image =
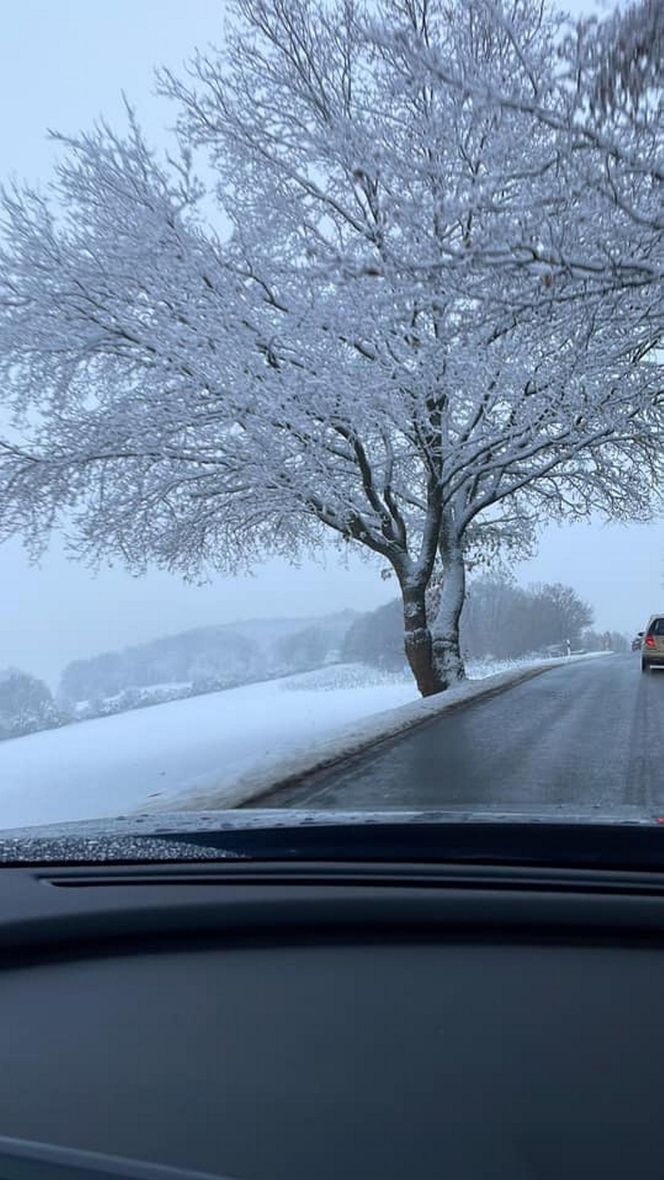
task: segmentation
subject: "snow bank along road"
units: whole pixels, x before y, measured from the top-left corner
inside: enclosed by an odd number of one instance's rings
[[[664,813],[664,670],[641,675],[638,655],[609,657],[555,668],[493,697],[480,699],[327,770],[302,780],[297,786],[276,791],[246,806],[355,810],[422,809],[495,805],[518,811],[540,806],[610,808],[628,805]]]

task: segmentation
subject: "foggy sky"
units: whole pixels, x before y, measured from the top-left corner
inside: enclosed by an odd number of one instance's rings
[[[18,541],[0,547],[1,616],[0,621],[0,668],[12,663],[55,682],[64,664],[73,659],[203,624],[263,616],[306,616],[345,608],[368,609],[395,596],[395,583],[380,579],[380,562],[349,559],[345,567],[334,551],[321,562],[306,562],[296,569],[274,560],[258,569],[253,578],[216,579],[204,587],[187,586],[177,577],[156,571],[139,580],[118,567],[93,575],[87,568],[67,561],[58,538],[39,568],[30,566]],[[116,126],[122,119],[121,90],[126,92],[151,140],[163,142],[163,130],[173,119],[172,107],[152,95],[152,67],[160,62],[177,68],[196,46],[219,40],[224,3],[213,0],[9,0],[4,7],[0,57],[0,178],[16,176],[45,184],[57,152],[45,135],[46,128],[75,133],[103,113]],[[631,632],[641,627],[650,612],[664,608],[664,526],[604,526],[599,524],[545,529],[537,558],[517,568],[519,581],[565,581],[594,605],[598,626]],[[574,12],[589,11],[591,1],[566,4]]]

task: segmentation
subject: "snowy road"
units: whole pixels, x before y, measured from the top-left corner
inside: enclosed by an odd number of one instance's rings
[[[664,811],[664,670],[641,675],[639,656],[617,656],[555,669],[489,699],[468,705],[353,760],[261,800],[261,805],[322,809],[427,809],[498,804],[514,811],[535,806],[595,806],[608,809],[626,805]]]

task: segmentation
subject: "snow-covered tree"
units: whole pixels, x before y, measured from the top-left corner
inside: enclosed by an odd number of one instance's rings
[[[639,0],[616,11],[602,22],[594,21],[580,26],[585,32],[585,69],[584,78],[594,111],[599,110],[603,114],[620,111],[628,113],[630,117],[650,119],[656,114],[658,101],[661,115],[661,91],[664,80],[664,5],[661,0]]]
[[[552,302],[582,306],[587,316],[621,317],[626,324],[621,345],[634,356],[652,355],[661,344],[664,327],[664,121],[664,6],[661,0],[639,0],[601,20],[593,16],[561,30],[556,62],[543,74],[536,44],[520,36],[519,7],[487,0],[477,0],[487,38],[508,37],[517,47],[531,86],[522,87],[511,77],[478,73],[471,55],[453,61],[416,28],[392,36],[410,59],[411,84],[450,87],[488,113],[517,114],[526,120],[522,134],[536,136],[542,144],[538,184],[531,184],[529,207],[500,241],[474,242],[474,252],[482,254],[481,263],[501,268],[504,299],[518,313],[533,314],[527,294],[527,276],[540,275],[548,285]]]
[[[0,740],[24,735],[33,732],[62,725],[68,719],[63,711],[56,706],[52,695],[46,684],[37,678],[16,668],[0,669]]]
[[[533,629],[546,636],[544,642],[563,645],[569,640],[573,647],[579,644],[584,630],[590,627],[594,620],[594,612],[591,606],[581,598],[573,588],[559,583],[553,584],[535,584],[529,588],[531,607],[530,614],[534,624]],[[538,637],[537,645],[544,641]]]
[[[467,562],[527,547],[543,514],[578,515],[600,508],[621,516],[648,511],[659,423],[657,371],[635,347],[635,323],[608,295],[590,316],[582,299],[562,296],[568,274],[552,245],[580,240],[597,207],[579,192],[562,191],[554,166],[566,110],[559,78],[560,25],[534,0],[501,3],[383,0],[367,13],[353,0],[238,0],[222,51],[198,56],[184,80],[163,74],[162,87],[179,103],[180,156],[161,163],[147,147],[131,111],[125,137],[102,124],[89,134],[67,140],[50,195],[17,188],[4,196],[5,233],[0,258],[0,372],[17,424],[0,449],[0,530],[23,533],[37,547],[55,524],[68,523],[75,553],[120,555],[135,569],[154,561],[192,574],[209,564],[230,572],[270,551],[292,558],[330,534],[377,555],[394,574],[402,594],[406,655],[422,693],[438,692],[463,673],[458,634]],[[191,163],[196,150],[206,150],[218,184],[205,195]],[[438,565],[441,579],[434,613],[427,609],[427,588]],[[487,102],[509,84],[513,102]],[[473,89],[460,90],[457,78],[473,70]],[[414,69],[416,49],[429,55]]]

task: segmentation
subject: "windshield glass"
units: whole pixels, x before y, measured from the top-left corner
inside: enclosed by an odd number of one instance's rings
[[[103,860],[115,832],[233,823],[285,824],[344,816],[348,825],[395,813],[453,821],[654,822],[664,810],[664,668],[662,331],[664,320],[662,22],[650,0],[609,10],[591,0],[570,0],[567,17],[540,0],[487,4],[473,0],[293,0],[88,3],[29,0],[7,12],[0,54],[3,189],[0,201],[0,554],[3,604],[0,661],[0,831],[20,850],[42,826],[94,822],[85,855]]]

